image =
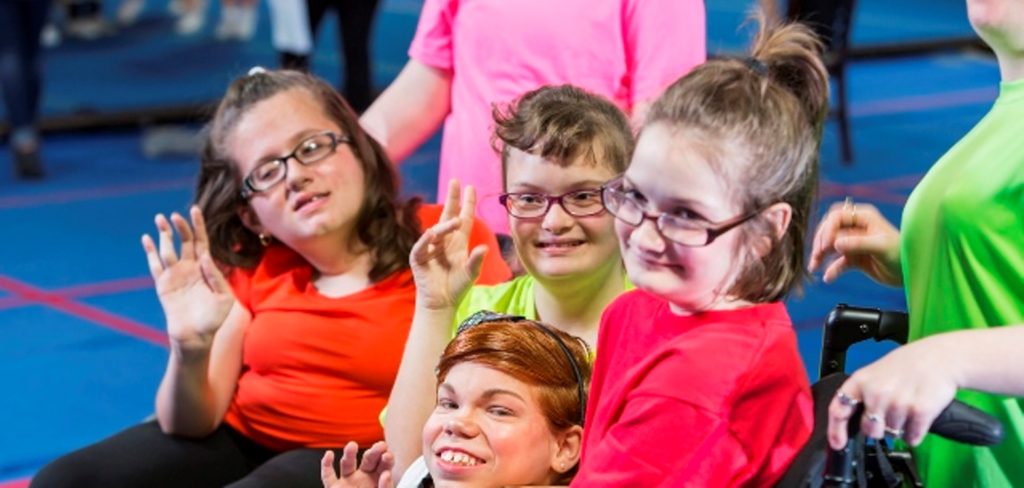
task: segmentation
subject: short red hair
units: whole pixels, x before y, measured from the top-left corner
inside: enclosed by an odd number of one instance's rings
[[[584,393],[588,389],[591,375],[590,353],[586,343],[581,339],[541,323],[527,320],[518,321],[498,320],[476,325],[461,332],[448,344],[439,362],[437,373],[438,384],[442,383],[451,369],[456,365],[467,362],[476,363],[506,374],[538,389],[538,401],[553,431],[560,431],[579,424],[584,415],[578,381],[567,356],[551,333],[556,335],[564,343],[581,375]]]

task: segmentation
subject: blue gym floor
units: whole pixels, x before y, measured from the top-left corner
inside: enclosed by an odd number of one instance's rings
[[[189,156],[149,160],[142,154],[138,130],[108,131],[46,135],[44,153],[49,177],[34,183],[13,180],[8,148],[0,145],[0,373],[6,400],[0,404],[0,488],[21,487],[38,468],[59,454],[98,440],[149,416],[167,355],[162,316],[138,241],[141,234],[152,231],[153,214],[187,208],[197,161]],[[827,127],[822,152],[821,209],[847,195],[878,205],[891,219],[898,220],[905,198],[929,165],[981,118],[996,96],[997,66],[990,57],[953,52],[877,61],[856,61],[851,65],[849,82],[855,161],[851,167],[841,166],[834,124]],[[229,80],[254,65],[275,66],[265,9],[256,39],[248,44],[217,42],[211,36],[217,13],[211,13],[205,32],[189,39],[176,37],[162,1],[151,1],[140,22],[114,37],[93,41],[68,40],[47,52],[45,114],[50,115],[155,107],[216,100]],[[962,0],[863,0],[859,3],[853,34],[855,46],[971,35]],[[882,288],[856,273],[831,285],[811,284],[803,297],[789,302],[809,375],[817,370],[820,324],[827,311],[839,301],[898,309],[905,305],[901,290]],[[385,0],[375,34],[376,83],[383,88],[403,64],[421,2],[416,0]],[[710,49],[714,52],[736,52],[744,45],[746,32],[739,29],[749,2],[744,0],[708,1]],[[401,167],[406,193],[434,197],[437,145],[436,137]],[[337,81],[340,63],[332,25],[322,33],[314,66],[326,78]],[[854,350],[851,367],[878,357],[887,347],[870,344]],[[108,2],[107,13],[111,16],[118,2]]]

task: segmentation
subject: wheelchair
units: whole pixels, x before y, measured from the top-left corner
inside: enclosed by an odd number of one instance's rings
[[[872,339],[878,342],[885,340],[906,344],[909,327],[906,314],[840,304],[831,311],[824,324],[819,380],[812,385],[814,404],[814,427],[810,438],[776,487],[782,488],[870,488],[924,487],[909,452],[893,449],[885,439],[877,440],[866,439],[860,431],[861,404],[849,422],[849,440],[843,450],[833,451],[827,443],[828,406],[836,392],[848,377],[844,372],[847,351],[852,344]],[[978,409],[954,400],[931,425],[930,432],[954,441],[973,445],[986,446],[998,444],[1003,439],[1003,426],[997,419]]]

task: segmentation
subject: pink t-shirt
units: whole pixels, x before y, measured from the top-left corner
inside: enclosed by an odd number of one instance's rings
[[[701,0],[426,0],[408,56],[426,65],[452,72],[451,110],[445,121],[441,152],[438,199],[443,201],[450,178],[475,186],[479,195],[478,214],[496,232],[508,233],[508,218],[496,198],[503,189],[500,160],[490,143],[493,126],[491,111],[493,104],[505,104],[528,91],[547,84],[571,84],[606,97],[628,112],[635,103],[652,100],[668,85],[706,59],[705,7]]]

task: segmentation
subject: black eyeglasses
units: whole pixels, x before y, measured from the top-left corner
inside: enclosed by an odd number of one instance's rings
[[[461,322],[457,329],[456,336],[480,324],[498,322],[510,322],[514,323],[525,322],[532,324],[554,339],[570,364],[576,381],[580,406],[579,426],[583,427],[586,410],[587,398],[586,387],[581,372],[575,358],[563,340],[548,326],[537,321],[528,319],[522,316],[508,315],[486,310],[481,310],[471,315]]]
[[[509,215],[522,219],[541,219],[546,215],[552,204],[557,203],[570,215],[577,217],[585,217],[599,214],[603,212],[600,189],[581,189],[558,195],[552,195],[528,192],[504,193],[499,196],[499,201],[506,209]]]
[[[241,193],[242,198],[249,199],[253,194],[266,191],[285,179],[287,175],[287,161],[292,158],[304,165],[309,165],[327,158],[336,152],[338,144],[351,142],[350,138],[331,132],[323,132],[309,137],[300,142],[290,154],[260,163],[244,178]]]
[[[662,237],[681,245],[691,247],[707,246],[724,233],[743,224],[760,214],[762,210],[753,211],[722,222],[712,223],[686,218],[676,215],[664,213],[657,215],[648,214],[644,209],[644,205],[631,196],[623,187],[623,179],[619,177],[605,184],[602,188],[602,199],[604,207],[615,217],[633,226],[639,226],[645,220],[653,220]]]

